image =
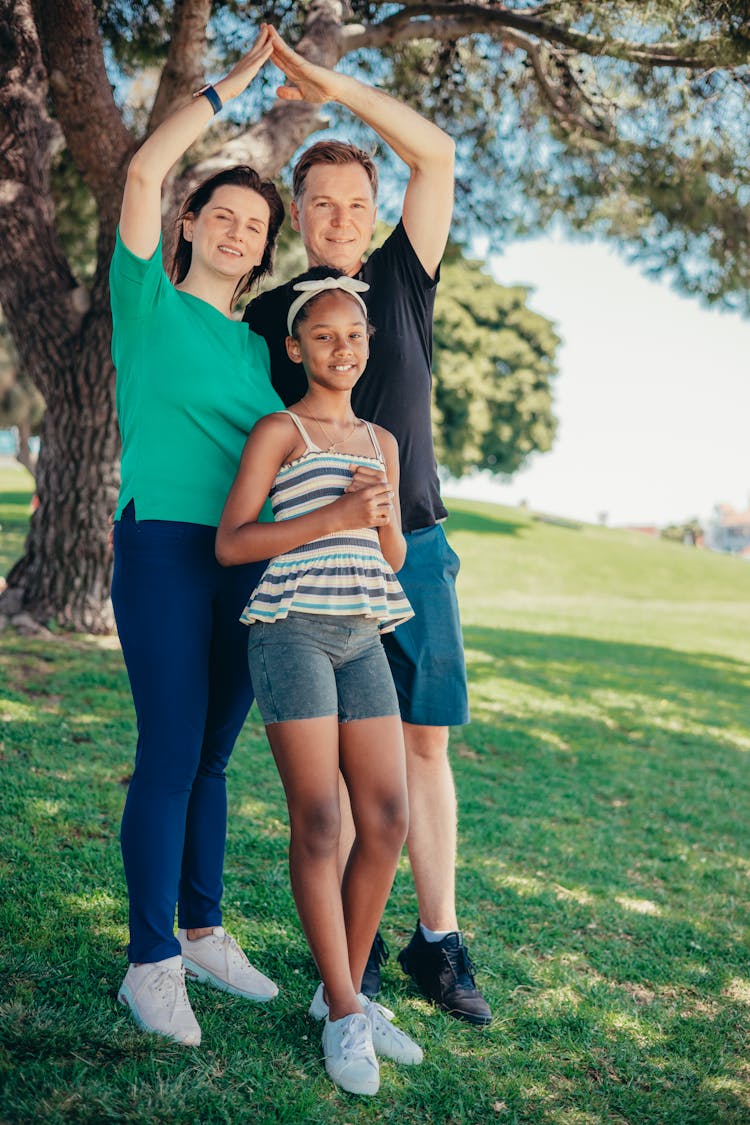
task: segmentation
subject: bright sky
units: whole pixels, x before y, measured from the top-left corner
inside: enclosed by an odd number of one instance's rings
[[[555,395],[560,428],[552,452],[538,456],[507,485],[477,478],[444,486],[445,495],[471,496],[513,505],[525,499],[532,509],[593,522],[605,511],[610,524],[662,524],[711,515],[714,504],[723,501],[744,509],[750,502],[750,320],[705,308],[696,300],[680,296],[664,284],[644,278],[637,267],[626,265],[613,249],[596,243],[580,244],[553,238],[514,244],[490,263],[499,283],[532,285],[531,307],[553,320],[562,339]]]

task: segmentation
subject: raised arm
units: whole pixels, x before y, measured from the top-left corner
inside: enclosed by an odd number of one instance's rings
[[[426,272],[434,277],[444,251],[449,232],[453,206],[455,144],[447,134],[412,109],[386,94],[355,79],[309,62],[288,46],[274,29],[270,29],[273,51],[272,60],[287,77],[289,84],[278,88],[279,97],[289,100],[302,100],[317,104],[332,101],[345,106],[375,131],[411,170],[403,205],[403,220],[407,235]]]
[[[128,170],[120,218],[120,236],[128,248],[140,258],[150,258],[158,244],[161,230],[161,188],[167,173],[197,138],[214,115],[213,107],[205,96],[194,98],[170,115],[148,138],[133,157]],[[252,48],[214,88],[223,104],[242,93],[271,55],[273,47],[269,29],[265,25]]]

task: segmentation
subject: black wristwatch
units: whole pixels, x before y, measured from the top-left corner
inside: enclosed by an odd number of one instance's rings
[[[215,88],[210,84],[205,84],[193,94],[194,99],[204,95],[209,102],[213,110],[214,115],[218,114],[223,107],[221,98]]]

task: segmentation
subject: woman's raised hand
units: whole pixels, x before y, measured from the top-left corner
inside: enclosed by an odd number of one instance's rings
[[[263,24],[258,37],[250,49],[234,66],[227,75],[214,85],[223,102],[235,97],[243,92],[265,64],[271,57],[274,47],[271,35],[272,30],[269,25]]]

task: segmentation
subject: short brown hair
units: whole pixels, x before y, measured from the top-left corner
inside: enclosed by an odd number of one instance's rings
[[[370,154],[350,143],[335,141],[319,141],[304,152],[295,165],[293,173],[293,197],[296,202],[302,195],[308,173],[312,167],[319,164],[343,165],[357,162],[362,166],[369,180],[374,200],[377,198],[378,176],[376,167]]]
[[[176,222],[178,237],[171,265],[170,278],[174,284],[179,284],[186,276],[190,268],[192,257],[192,244],[184,238],[182,221],[189,215],[197,215],[210,201],[215,191],[221,186],[228,185],[244,187],[256,192],[264,199],[270,209],[269,222],[264,251],[260,263],[241,279],[234,294],[234,301],[249,291],[254,283],[273,272],[273,256],[277,237],[285,214],[283,202],[274,184],[269,180],[264,179],[252,168],[246,165],[237,165],[223,170],[199,184],[190,194],[182,205]]]

